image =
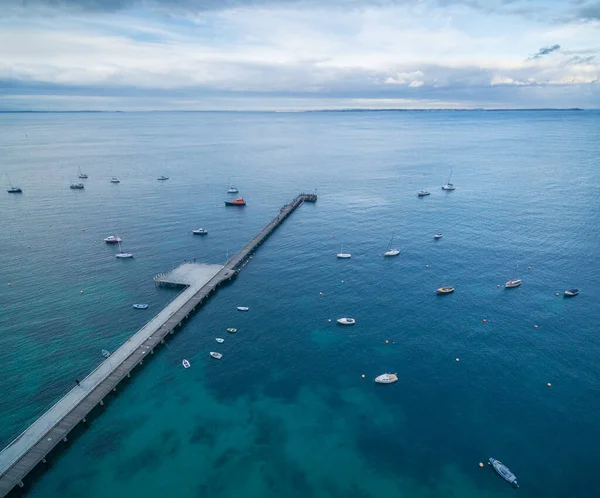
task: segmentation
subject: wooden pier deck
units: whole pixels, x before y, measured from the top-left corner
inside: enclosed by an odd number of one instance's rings
[[[171,272],[154,277],[158,285],[180,285],[186,288],[153,318],[114,352],[75,387],[56,403],[0,452],[0,497],[4,497],[17,487],[25,487],[24,479],[38,465],[45,464],[50,453],[62,442],[66,442],[68,434],[80,423],[87,423],[86,418],[95,407],[104,405],[104,399],[124,378],[129,377],[134,367],[142,365],[145,358],[154,353],[154,348],[165,340],[166,335],[173,333],[200,306],[207,297],[223,283],[231,280],[246,264],[249,257],[292,212],[305,202],[316,202],[316,194],[301,194],[290,203],[282,207],[279,214],[223,266],[194,263],[184,263]]]

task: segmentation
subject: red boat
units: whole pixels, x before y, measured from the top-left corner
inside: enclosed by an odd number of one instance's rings
[[[224,201],[226,206],[245,206],[246,204],[243,198],[241,197],[234,200],[228,201],[230,200],[226,200]]]

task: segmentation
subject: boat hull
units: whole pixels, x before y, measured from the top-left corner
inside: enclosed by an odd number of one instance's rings
[[[522,283],[522,281],[520,280],[511,280],[505,283],[505,288],[514,288],[519,287]]]
[[[489,462],[495,472],[505,480],[515,487],[519,487],[518,485],[516,476],[503,464],[499,461],[493,458],[489,458]]]
[[[387,373],[378,376],[375,378],[375,382],[381,384],[390,384],[398,381],[398,379],[397,374],[393,374]]]
[[[355,319],[351,318],[341,318],[337,320],[337,322],[338,324],[347,326],[354,325],[355,325],[356,321]]]
[[[438,295],[444,295],[453,293],[455,290],[455,288],[451,287],[442,287],[436,290]]]

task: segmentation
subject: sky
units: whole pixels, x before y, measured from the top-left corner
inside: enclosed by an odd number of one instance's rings
[[[600,109],[600,0],[4,0],[0,0],[0,110],[269,110],[288,111],[359,108],[363,109],[566,108]]]

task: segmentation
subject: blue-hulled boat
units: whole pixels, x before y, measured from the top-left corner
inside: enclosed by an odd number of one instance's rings
[[[519,487],[518,485],[516,476],[503,464],[500,461],[493,458],[489,458],[489,462],[497,474],[501,476],[504,479],[515,487]]]

